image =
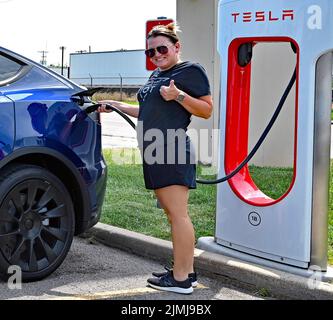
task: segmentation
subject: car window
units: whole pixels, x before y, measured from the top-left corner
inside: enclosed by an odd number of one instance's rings
[[[1,82],[13,77],[14,76],[20,71],[23,65],[4,56],[0,54],[0,82]]]

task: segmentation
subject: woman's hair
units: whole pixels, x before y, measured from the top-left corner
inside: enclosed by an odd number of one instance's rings
[[[158,36],[164,36],[170,39],[172,42],[174,44],[178,42],[179,42],[179,38],[177,34],[177,32],[180,32],[180,30],[176,24],[177,23],[172,22],[167,25],[158,25],[152,28],[150,32],[149,32],[147,36],[147,40],[150,38],[154,38]]]

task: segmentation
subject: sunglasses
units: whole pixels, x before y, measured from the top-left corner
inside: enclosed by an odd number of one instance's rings
[[[155,48],[152,48],[145,50],[145,53],[147,57],[152,58],[155,56],[156,51],[160,53],[161,54],[167,54],[168,52],[168,47],[164,45],[160,46],[159,46]]]

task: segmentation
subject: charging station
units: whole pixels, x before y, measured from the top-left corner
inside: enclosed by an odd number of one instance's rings
[[[198,248],[211,250],[248,261],[304,275],[311,275],[311,270],[320,271],[328,277],[327,255],[328,239],[328,210],[332,90],[333,14],[333,4],[331,0],[265,0],[221,0],[219,4],[218,49],[221,59],[220,118],[220,148],[218,178],[227,175],[240,165],[249,153],[249,128],[253,127],[251,112],[261,113],[266,111],[255,106],[259,100],[261,108],[265,108],[265,104],[273,104],[273,110],[279,102],[275,97],[280,97],[283,93],[280,88],[289,86],[288,108],[292,108],[293,124],[291,155],[291,165],[293,169],[293,178],[287,191],[277,199],[271,199],[255,184],[247,164],[226,183],[217,184],[216,229],[214,243],[205,243],[205,238],[199,238]],[[261,95],[261,100],[255,97],[260,91],[259,81],[269,83],[270,76],[273,80],[280,79],[280,86],[273,84],[268,89],[276,94],[268,101],[263,101],[265,96]],[[260,68],[260,58],[264,53],[266,62],[274,61],[275,75],[263,72],[256,72],[253,68]],[[266,55],[279,55],[282,47],[290,62],[289,67],[282,72],[278,56],[276,60]]]

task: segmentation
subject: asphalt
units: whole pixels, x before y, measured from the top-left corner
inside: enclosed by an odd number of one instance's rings
[[[239,284],[250,285],[262,290],[263,288],[272,295],[281,299],[300,300],[333,300],[333,283],[325,282],[301,276],[278,270],[243,261],[224,255],[210,252],[196,248],[194,263],[196,271],[209,277],[223,276],[235,281]],[[172,242],[156,238],[105,224],[99,223],[85,234],[109,247],[120,249],[133,254],[167,264],[172,256]]]

